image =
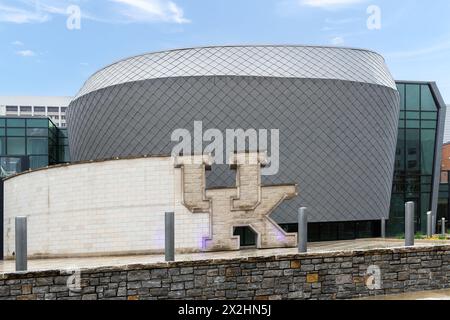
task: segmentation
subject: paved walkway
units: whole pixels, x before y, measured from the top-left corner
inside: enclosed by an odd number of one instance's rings
[[[110,267],[134,264],[147,264],[164,262],[164,255],[136,255],[134,256],[100,257],[76,258],[54,259],[45,259],[29,260],[27,268],[31,271],[58,270],[69,270],[102,267]],[[364,239],[360,240],[313,243],[309,244],[309,253],[315,253],[336,252],[347,251],[377,249],[390,248],[398,248],[402,247],[404,242],[402,240],[388,239]],[[257,257],[274,256],[296,254],[298,249],[292,248],[288,249],[275,249],[259,250],[255,249],[229,252],[198,253],[192,254],[180,254],[176,256],[177,261],[191,261],[221,259],[228,259],[248,257]],[[0,274],[14,272],[15,268],[15,261],[0,261]],[[450,241],[425,241],[416,241],[416,246],[446,245],[450,245]]]
[[[402,300],[450,300],[450,290],[439,290],[435,291],[429,291],[409,293],[396,295],[391,295],[372,297],[368,298],[356,299],[359,300],[397,300],[395,301]]]

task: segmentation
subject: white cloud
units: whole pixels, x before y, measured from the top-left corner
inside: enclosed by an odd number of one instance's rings
[[[15,0],[13,5],[5,5],[1,2],[5,0],[0,0],[0,22],[6,22],[19,24],[32,23],[43,23],[49,21],[54,16],[68,16],[67,8],[74,4],[80,6],[82,19],[106,23],[133,23],[158,22],[182,24],[191,22],[185,17],[183,9],[173,1],[169,0],[82,0],[75,1],[71,0]]]
[[[36,53],[34,51],[30,50],[19,50],[21,51],[17,51],[16,54],[23,57],[32,57],[36,56]]]
[[[184,17],[184,12],[178,5],[171,1],[165,0],[109,0],[120,5],[119,12],[133,21],[142,22],[148,22],[159,21],[176,23],[181,24],[191,22]]]
[[[361,21],[361,19],[359,18],[349,18],[337,19],[333,19],[327,18],[326,20],[325,18],[325,23],[333,25],[342,25],[349,24]]]
[[[25,9],[23,8],[4,5],[0,3],[0,22],[6,22],[19,24],[34,23],[41,23],[45,22],[49,20],[49,16],[44,13],[35,11],[31,9]]]
[[[343,37],[337,36],[338,37],[335,37],[331,40],[331,44],[335,46],[340,46],[344,45],[345,41]]]
[[[12,45],[17,46],[22,46],[25,44],[22,42],[17,40],[13,42],[12,41]]]
[[[347,6],[361,3],[365,1],[366,0],[299,0],[301,5],[320,8],[331,8]]]
[[[394,52],[386,54],[387,57],[395,59],[399,59],[418,58],[424,56],[429,56],[433,54],[437,54],[441,53],[450,52],[450,41],[445,42],[440,42],[436,44],[426,47],[416,49]]]

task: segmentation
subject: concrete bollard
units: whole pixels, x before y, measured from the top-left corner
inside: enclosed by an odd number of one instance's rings
[[[27,217],[15,217],[15,248],[16,270],[18,272],[27,271]]]
[[[299,209],[298,222],[298,247],[299,253],[307,253],[308,230],[308,225],[307,208],[303,207]]]
[[[432,216],[432,233],[435,234],[437,233],[437,217],[434,213]]]
[[[174,212],[166,212],[165,217],[165,258],[166,262],[175,261],[175,221]]]
[[[444,238],[446,235],[446,219],[444,218],[442,218],[441,227],[441,234]]]
[[[405,246],[410,247],[410,246],[414,246],[415,234],[414,218],[415,210],[415,203],[413,202],[407,202],[405,205]]]
[[[382,218],[381,223],[381,236],[384,240],[386,237],[386,219]]]
[[[433,222],[432,212],[430,211],[431,212],[427,212],[427,236],[428,238],[432,238],[433,234],[432,222]]]

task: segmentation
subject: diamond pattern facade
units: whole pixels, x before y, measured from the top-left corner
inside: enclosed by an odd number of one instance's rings
[[[216,128],[223,132],[227,129],[280,129],[280,170],[278,175],[263,178],[263,184],[294,183],[299,185],[299,197],[282,204],[272,216],[278,223],[295,223],[299,206],[310,207],[311,222],[369,220],[388,218],[394,164],[399,112],[399,98],[394,83],[381,57],[371,52],[347,49],[317,48],[316,54],[310,53],[311,59],[305,59],[306,52],[314,51],[313,47],[225,47],[222,57],[218,52],[221,48],[192,49],[147,55],[120,62],[107,68],[93,76],[70,106],[68,112],[71,152],[74,160],[87,160],[151,154],[170,154],[174,144],[170,141],[174,129],[183,128],[193,132],[194,121],[202,121],[204,130]],[[210,186],[226,186],[234,183],[234,177],[226,166],[217,166],[208,177]],[[247,64],[227,63],[240,60],[252,62]],[[244,51],[249,52],[247,61],[239,53]],[[180,55],[178,61],[174,56],[178,51]]]
[[[383,85],[396,89],[395,83],[387,69],[383,58],[376,53],[364,50],[328,47],[296,46],[232,46],[228,47],[209,47],[167,51],[142,55],[120,61],[99,71],[88,80],[80,91],[75,99],[88,93],[117,84],[150,79],[196,76],[248,76],[344,80]]]

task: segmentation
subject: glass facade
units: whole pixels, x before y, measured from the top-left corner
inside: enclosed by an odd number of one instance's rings
[[[400,110],[398,140],[396,152],[395,167],[393,186],[391,201],[390,217],[386,226],[387,236],[396,237],[404,234],[405,203],[409,201],[416,202],[416,212],[415,219],[417,232],[426,233],[426,213],[431,210],[435,168],[435,152],[438,133],[439,105],[432,92],[431,86],[425,83],[397,82],[398,90],[400,94]],[[334,222],[309,224],[309,241],[329,241],[379,237],[381,233],[381,221],[358,221],[356,222]],[[439,203],[438,218],[446,217],[450,218],[450,203],[447,185],[441,186]],[[287,232],[297,232],[297,224],[281,225]]]
[[[401,109],[399,123],[399,133],[396,153],[395,168],[390,216],[387,226],[387,232],[389,236],[397,236],[404,233],[404,210],[405,202],[412,201],[416,203],[416,213],[415,217],[416,231],[426,233],[426,213],[431,210],[435,155],[438,127],[438,107],[429,85],[418,83],[397,83],[400,96]]]
[[[68,130],[64,128],[59,128],[58,133],[58,161],[61,163],[67,163],[71,161],[70,154],[68,136]]]
[[[68,153],[67,130],[58,129],[50,119],[46,118],[1,117],[0,120],[0,153],[1,177],[5,177],[29,169],[35,169],[63,162],[67,162],[71,159]]]
[[[320,223],[312,223],[308,224],[308,242],[315,242],[349,240],[380,237],[381,231],[381,226],[380,221],[353,221],[351,222],[342,222]],[[298,232],[298,224],[286,224],[281,226],[286,232],[293,233]]]

